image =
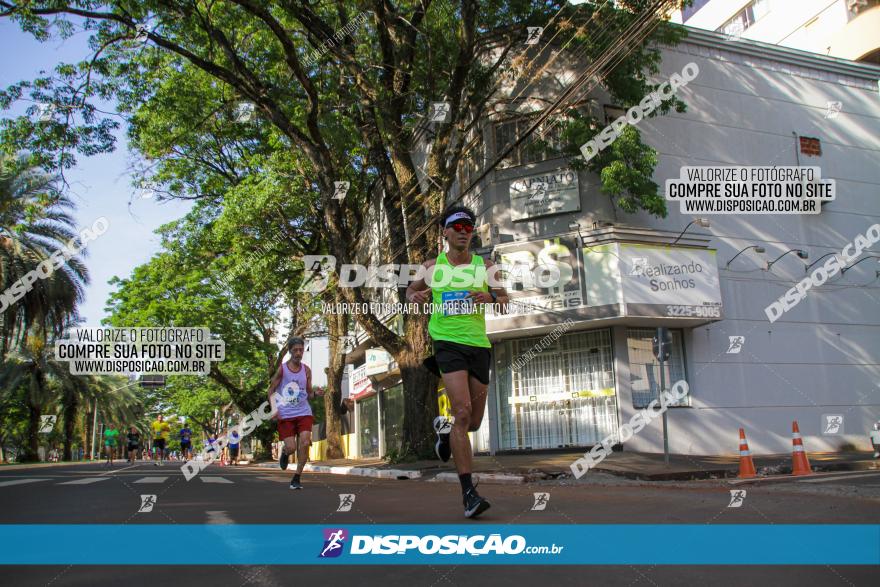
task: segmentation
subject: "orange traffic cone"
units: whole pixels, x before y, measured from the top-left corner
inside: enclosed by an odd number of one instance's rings
[[[804,448],[797,421],[794,421],[792,427],[792,441],[793,445],[792,454],[792,475],[796,476],[809,475],[813,474]]]
[[[751,457],[743,428],[739,428],[739,449],[740,453],[739,470],[738,478],[742,479],[755,478],[756,476],[756,471],[752,457]]]

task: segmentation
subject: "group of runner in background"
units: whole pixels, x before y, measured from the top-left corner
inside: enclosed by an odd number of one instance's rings
[[[164,416],[160,413],[150,425],[152,446],[136,427],[132,426],[123,434],[112,424],[105,427],[103,435],[105,466],[112,467],[114,458],[119,454],[118,447],[125,445],[125,456],[131,465],[139,458],[148,461],[153,461],[155,466],[160,466],[163,461],[185,461],[193,458],[192,443],[193,431],[184,423],[177,433],[180,443],[180,450],[168,450],[168,442],[172,430],[170,424],[164,420]],[[220,463],[236,465],[238,461],[240,440],[237,433],[233,432],[228,446],[224,448]],[[216,440],[210,436],[204,442],[206,451],[211,450],[210,445]]]

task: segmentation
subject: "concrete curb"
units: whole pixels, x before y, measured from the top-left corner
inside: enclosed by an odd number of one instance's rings
[[[24,470],[26,469],[43,468],[64,466],[83,465],[96,465],[96,468],[101,468],[102,462],[97,460],[93,461],[71,461],[49,462],[41,462],[14,464],[6,464],[0,465],[0,471]],[[115,462],[125,462],[127,459],[115,459]]]
[[[419,478],[422,476],[420,471],[411,470],[389,469],[380,469],[364,467],[337,466],[312,465],[307,463],[304,468],[305,471],[320,473],[340,475],[347,475],[386,479],[410,479]],[[295,466],[289,465],[288,470],[295,469]]]
[[[507,485],[522,484],[526,482],[526,477],[522,475],[516,475],[492,473],[474,473],[472,477],[475,482],[490,484],[503,484]],[[457,483],[459,480],[457,473],[449,472],[444,472],[436,475],[427,481],[432,482],[450,482]]]
[[[804,475],[796,476],[788,474],[758,477],[749,479],[733,479],[728,481],[728,484],[734,486],[752,484],[764,484],[781,483],[814,479],[835,478],[846,479],[851,474],[855,474],[859,476],[866,473],[880,473],[880,469],[852,469],[848,470],[840,470],[825,472],[815,472],[810,475]]]
[[[382,469],[367,467],[339,466],[315,465],[308,463],[304,466],[304,471],[317,473],[356,476],[386,479],[412,479],[422,477],[421,472],[416,470]],[[262,463],[255,465],[259,468],[276,468],[278,464],[272,463]],[[287,467],[288,471],[296,469],[296,465],[292,464]]]

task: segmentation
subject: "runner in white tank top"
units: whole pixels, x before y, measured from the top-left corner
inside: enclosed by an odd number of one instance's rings
[[[301,361],[304,351],[304,339],[296,337],[291,339],[288,345],[290,360],[280,366],[270,383],[269,392],[269,401],[275,406],[274,392],[278,389],[284,399],[277,406],[276,418],[278,423],[279,438],[284,442],[279,459],[279,464],[283,471],[287,469],[290,455],[295,453],[297,457],[297,468],[290,484],[290,489],[303,489],[300,480],[303,469],[307,461],[311,438],[311,432],[314,419],[309,401],[316,395],[323,395],[324,390],[320,388],[312,390],[310,368]]]

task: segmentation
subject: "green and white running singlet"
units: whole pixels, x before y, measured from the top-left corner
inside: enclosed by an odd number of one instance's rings
[[[473,298],[467,297],[470,291],[489,291],[484,260],[479,255],[473,254],[470,265],[453,266],[449,263],[445,253],[440,253],[432,270],[432,275],[428,284],[432,290],[432,300],[434,307],[429,323],[429,333],[434,341],[446,341],[475,347],[488,348],[492,346],[487,336],[483,306],[475,305]],[[431,284],[441,284],[436,287]]]

